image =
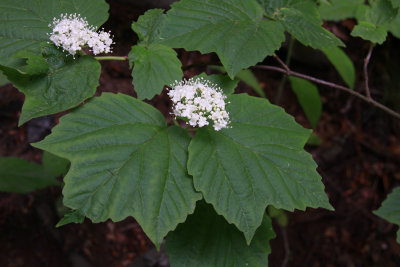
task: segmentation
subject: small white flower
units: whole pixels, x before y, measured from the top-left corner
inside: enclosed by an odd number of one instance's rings
[[[226,96],[222,93],[221,89],[215,85],[201,78],[191,79],[178,82],[177,81],[171,86],[172,88],[167,92],[173,102],[173,112],[175,116],[189,119],[188,120],[188,124],[194,127],[202,127],[208,125],[212,122],[214,130],[218,131],[223,128],[227,128],[229,123],[229,114],[225,109],[225,100]]]
[[[64,51],[68,51],[71,55],[75,55],[77,51],[81,50],[86,45],[92,49],[93,54],[106,53],[111,52],[111,46],[113,43],[110,33],[102,31],[96,32],[96,28],[89,25],[87,21],[78,14],[61,14],[60,19],[54,18],[52,23],[47,26],[52,27],[52,31],[49,35],[49,39],[58,47],[62,47]]]

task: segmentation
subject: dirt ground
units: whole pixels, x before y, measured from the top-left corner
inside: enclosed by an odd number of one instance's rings
[[[319,170],[334,212],[321,209],[310,209],[288,213],[289,221],[288,226],[284,228],[274,224],[277,236],[271,243],[270,266],[358,266],[400,266],[400,245],[395,242],[397,227],[371,214],[394,187],[400,185],[400,121],[353,97],[337,90],[319,86],[323,107],[323,114],[315,132],[322,141],[321,145],[306,147],[319,165]],[[166,256],[154,253],[154,247],[133,218],[116,223],[110,222],[94,224],[87,220],[81,225],[73,224],[58,228],[53,227],[58,222],[61,208],[61,188],[52,187],[24,195],[0,193],[0,266],[155,266],[168,266]],[[41,163],[41,152],[28,144],[40,140],[49,133],[62,114],[35,119],[17,128],[17,124],[24,97],[11,84],[0,88],[0,156],[15,156]],[[374,98],[400,112],[400,55],[398,49],[400,41],[390,36],[387,42],[374,50],[370,66],[371,93]],[[146,10],[143,6],[127,5],[119,1],[111,1],[110,19],[104,27],[115,35],[114,55],[127,55],[131,46],[136,43],[136,37],[130,29],[130,23]],[[291,67],[297,71],[337,83],[342,83],[340,77],[322,56],[311,50],[296,48]],[[135,96],[130,73],[127,62],[102,62],[103,68],[97,95],[105,91],[120,92]],[[368,49],[368,43],[348,35],[355,22],[348,20],[338,23],[325,25],[346,42],[346,51],[353,61],[357,71],[356,90],[363,91],[362,63]],[[204,71],[212,71],[198,63],[209,61],[219,64],[216,55],[201,55],[197,52],[189,52],[179,49],[178,53],[184,66],[194,66],[185,70],[185,77],[189,78]],[[283,94],[280,105],[301,124],[306,127],[310,126],[295,97],[287,84]],[[253,69],[268,98],[273,101],[282,78],[282,74]],[[149,102],[168,116],[170,104],[165,92]],[[250,87],[240,82],[236,92],[245,92],[254,95]],[[283,58],[287,55],[284,47],[278,54]],[[273,59],[267,59],[263,64],[276,64]]]

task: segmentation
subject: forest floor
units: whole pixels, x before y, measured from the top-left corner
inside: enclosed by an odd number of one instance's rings
[[[321,119],[314,132],[322,141],[320,145],[306,147],[318,164],[326,192],[335,211],[320,209],[308,209],[304,211],[287,212],[289,220],[287,227],[281,227],[275,222],[274,226],[277,237],[271,241],[272,253],[269,258],[271,266],[281,266],[287,262],[287,266],[400,266],[400,245],[395,241],[397,227],[375,216],[372,211],[378,208],[393,187],[400,185],[400,121],[350,95],[327,87],[319,86],[323,107]],[[24,195],[0,193],[0,266],[137,266],[168,266],[168,260],[165,255],[156,253],[154,247],[133,218],[128,218],[121,222],[114,223],[110,221],[94,224],[87,220],[81,225],[71,224],[58,228],[54,227],[59,219],[62,208],[60,187],[51,187]],[[40,163],[42,152],[28,144],[40,140],[49,133],[62,114],[35,119],[18,128],[17,123],[25,96],[9,84],[0,88],[0,156],[14,156]],[[400,111],[400,53],[399,49],[400,41],[390,36],[388,41],[382,46],[376,47],[369,68],[372,97]],[[136,37],[129,25],[146,10],[142,7],[128,6],[112,0],[109,20],[104,27],[115,35],[114,55],[128,55],[131,46],[136,43]],[[313,50],[296,47],[291,67],[299,72],[337,83],[343,84],[339,76],[322,55]],[[119,92],[135,96],[128,62],[102,62],[103,68],[97,95],[103,92]],[[368,50],[368,43],[350,36],[349,32],[355,21],[347,20],[340,23],[330,23],[326,25],[346,43],[346,52],[354,62],[357,71],[356,90],[362,92],[364,79],[361,71],[364,58]],[[179,49],[178,54],[184,66],[193,66],[184,71],[185,77],[189,78],[202,72],[212,73],[207,67],[201,66],[201,62],[210,61],[218,65],[218,59],[214,54],[204,55]],[[279,104],[304,127],[311,128],[294,95],[287,83]],[[269,100],[273,102],[282,79],[282,74],[269,71],[253,69]],[[171,105],[165,92],[149,101],[168,118]],[[235,92],[256,95],[249,86],[241,82]],[[271,57],[262,64],[277,64]],[[284,48],[277,54],[283,58],[287,54]]]

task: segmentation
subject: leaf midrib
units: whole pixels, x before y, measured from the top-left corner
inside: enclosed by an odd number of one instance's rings
[[[252,148],[240,143],[231,137],[223,134],[222,135],[229,139],[234,143],[235,147],[238,146],[242,147],[246,150],[253,154],[257,159],[257,162],[260,167],[265,175],[266,179],[266,180],[271,186],[271,188],[275,188],[271,183],[270,179],[268,179],[268,174],[267,176],[265,170],[260,161],[260,158],[265,158],[263,159],[269,161],[271,165],[276,171],[279,175],[281,179],[280,178],[288,193],[289,191],[293,202],[294,204],[296,201],[296,199],[286,182],[282,173],[283,172],[287,174],[292,179],[292,177],[290,173],[284,170],[281,170],[275,162],[266,156],[262,154],[260,154],[256,151],[252,150]],[[264,205],[271,204],[266,200],[264,200]],[[306,189],[302,183],[297,183],[304,189]]]
[[[157,215],[160,215],[161,211],[161,208],[166,190],[167,180],[169,177],[170,170],[171,166],[171,152],[172,154],[170,143],[170,138],[168,132],[167,132],[167,136],[168,146],[167,144],[168,150],[168,161],[167,159],[168,164],[168,168],[166,169],[166,173],[162,176],[164,177],[162,186],[163,188],[161,196],[160,195],[159,205],[157,209]],[[160,240],[159,236],[161,231],[160,228],[160,224],[158,220],[156,223],[157,226],[155,227],[157,228],[156,233],[156,237],[157,241],[161,241]],[[162,129],[166,131],[168,130],[166,129],[168,128]]]
[[[226,174],[226,170],[220,160],[216,147],[214,138],[212,137],[208,131],[207,132],[207,133],[210,137],[211,142],[213,143],[212,148],[213,146],[213,155],[215,152],[218,164],[218,165],[223,172],[223,176],[225,181],[226,181],[229,186],[230,189],[234,196],[237,203],[239,204],[242,215],[245,219],[245,221],[247,229],[246,233],[248,233],[250,228],[249,225],[248,220],[248,216],[245,215],[243,207],[241,201],[239,201],[237,197],[237,193],[235,191],[232,187],[230,180],[228,179],[228,175]],[[212,158],[210,155],[209,160]],[[223,136],[226,136],[222,134],[220,134]]]
[[[113,178],[115,178],[111,189],[110,189],[105,201],[103,202],[105,203],[109,202],[110,197],[112,194],[113,189],[114,191],[114,186],[116,182],[118,177],[120,176],[120,172],[125,166],[127,162],[131,160],[133,154],[138,153],[143,150],[146,146],[148,144],[161,133],[164,129],[161,128],[152,136],[149,139],[142,143],[137,145],[139,148],[135,150],[130,153],[126,160],[123,161],[121,166],[112,170],[115,172],[111,172],[108,177],[104,179],[103,183],[102,183],[96,187],[96,188],[93,192],[88,194],[89,195],[87,199],[80,208],[76,208],[82,210],[82,207],[85,207],[87,203],[91,202],[94,196],[96,195],[97,191]],[[138,177],[137,182],[134,186],[138,188],[137,190],[140,194],[140,198],[142,199],[140,187],[141,186],[137,187],[138,185],[141,181],[143,176],[142,173],[142,161],[143,157],[141,157],[141,161],[139,173]],[[100,217],[102,217],[103,213],[102,213],[98,216],[93,216],[94,220],[95,220]],[[75,160],[71,159],[71,169],[74,164]],[[85,212],[85,217],[87,214],[87,212]],[[142,201],[142,206],[143,204],[143,199]],[[105,171],[100,171],[103,172]]]

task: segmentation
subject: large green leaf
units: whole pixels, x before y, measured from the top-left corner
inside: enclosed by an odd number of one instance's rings
[[[183,0],[173,4],[167,14],[167,18],[161,31],[160,42],[169,46],[189,50],[198,50],[203,53],[216,52],[226,69],[229,76],[233,78],[238,71],[262,61],[267,56],[273,54],[275,50],[279,49],[284,38],[283,29],[279,23],[263,19],[263,10],[255,0],[217,0],[209,1],[187,0]]]
[[[378,210],[374,211],[375,214],[390,222],[395,224],[400,225],[400,187],[398,187],[393,190],[393,192],[388,195],[387,199],[383,202],[381,206]],[[397,235],[397,242],[400,243],[400,230],[398,230]]]
[[[344,46],[344,44],[336,37],[331,33],[322,27],[322,22],[319,15],[315,1],[309,0],[295,0],[291,1],[285,0],[277,0],[273,1],[267,0],[258,0],[264,8],[267,15],[272,19],[279,21],[287,31],[303,44],[317,49],[329,47],[335,47],[339,45]]]
[[[129,216],[135,217],[151,240],[159,247],[164,236],[179,223],[184,221],[189,213],[193,212],[197,200],[201,198],[201,194],[194,192],[192,181],[186,170],[187,152],[190,137],[183,129],[176,127],[167,128],[163,115],[150,105],[129,96],[121,94],[104,93],[101,97],[93,98],[86,104],[60,119],[60,123],[46,139],[33,145],[71,161],[71,168],[64,179],[65,185],[63,191],[65,205],[81,213],[95,222],[105,221],[110,218],[114,221],[119,221]]]
[[[92,56],[84,56],[74,60],[71,56],[68,57],[62,52],[54,46],[44,46],[42,54],[48,65],[48,71],[46,74],[34,75],[25,74],[18,70],[0,65],[0,69],[14,85],[18,89],[25,94],[25,100],[19,122],[20,125],[33,118],[63,111],[76,106],[86,99],[93,96],[99,83],[99,78],[101,70],[101,66]]]
[[[176,230],[168,234],[166,241],[166,251],[170,257],[171,266],[210,267],[231,267],[240,266],[263,267],[268,266],[268,256],[271,251],[269,244],[270,240],[275,237],[270,220],[265,214],[261,225],[258,229],[249,247],[242,233],[232,224],[228,224],[222,216],[216,214],[212,206],[203,202],[198,203],[194,214],[189,216],[185,223],[179,225]]]
[[[320,23],[318,24],[314,23],[314,21],[308,17],[304,15],[304,13],[298,10],[294,9],[283,9],[281,21],[287,31],[303,44],[317,49],[327,47],[334,47],[340,45],[344,46],[344,44],[336,37],[331,33],[322,27]]]
[[[48,25],[52,22],[54,17],[58,18],[61,14],[69,13],[67,14],[77,13],[86,18],[91,25],[100,26],[108,19],[108,4],[103,0],[60,0],[56,1],[52,0],[0,0],[0,64],[4,65],[8,65],[18,51],[28,49],[40,51],[40,42],[49,40],[47,34],[51,31]]]
[[[54,175],[47,173],[41,165],[18,158],[12,157],[4,157],[0,159],[0,191],[6,192],[21,193],[26,193],[49,186],[54,185],[58,185],[59,183]]]
[[[284,112],[282,108],[271,104],[265,99],[252,97],[244,95],[232,95],[227,98],[228,104],[227,109],[230,114],[231,121],[230,128],[223,129],[218,132],[206,127],[199,129],[189,147],[189,156],[188,167],[189,173],[193,175],[195,188],[203,193],[205,200],[213,205],[218,214],[223,215],[229,223],[234,223],[245,235],[248,244],[260,224],[267,205],[290,210],[299,209],[303,210],[307,207],[322,207],[331,209],[320,177],[316,170],[316,165],[311,156],[302,149],[309,136],[310,132],[296,123],[293,118]]]
[[[141,16],[139,18],[137,22],[132,23],[132,28],[137,34],[140,40],[139,44],[146,46],[146,47],[158,40],[160,35],[161,26],[164,24],[166,16],[163,12],[165,11],[161,9],[151,9]]]
[[[337,47],[334,47],[330,48],[323,48],[322,51],[327,57],[329,60],[334,66],[348,86],[353,89],[354,88],[355,78],[355,69],[353,63],[343,50]]]
[[[181,63],[177,56],[176,52],[171,48],[157,43],[146,48],[142,46],[133,46],[129,56],[130,63],[135,65],[132,72],[134,87],[139,99],[151,99],[155,95],[160,93],[165,85],[169,85],[177,80],[181,80],[183,73],[181,67]]]
[[[322,109],[322,104],[318,89],[314,84],[304,79],[299,78],[295,77],[289,77],[291,83],[292,89],[296,96],[313,129],[316,127],[321,115]]]
[[[328,4],[328,2],[322,2],[319,7],[319,10],[321,18],[325,20],[332,20],[336,21],[348,18],[353,18],[356,16],[357,10],[364,2],[364,0],[330,0]]]

